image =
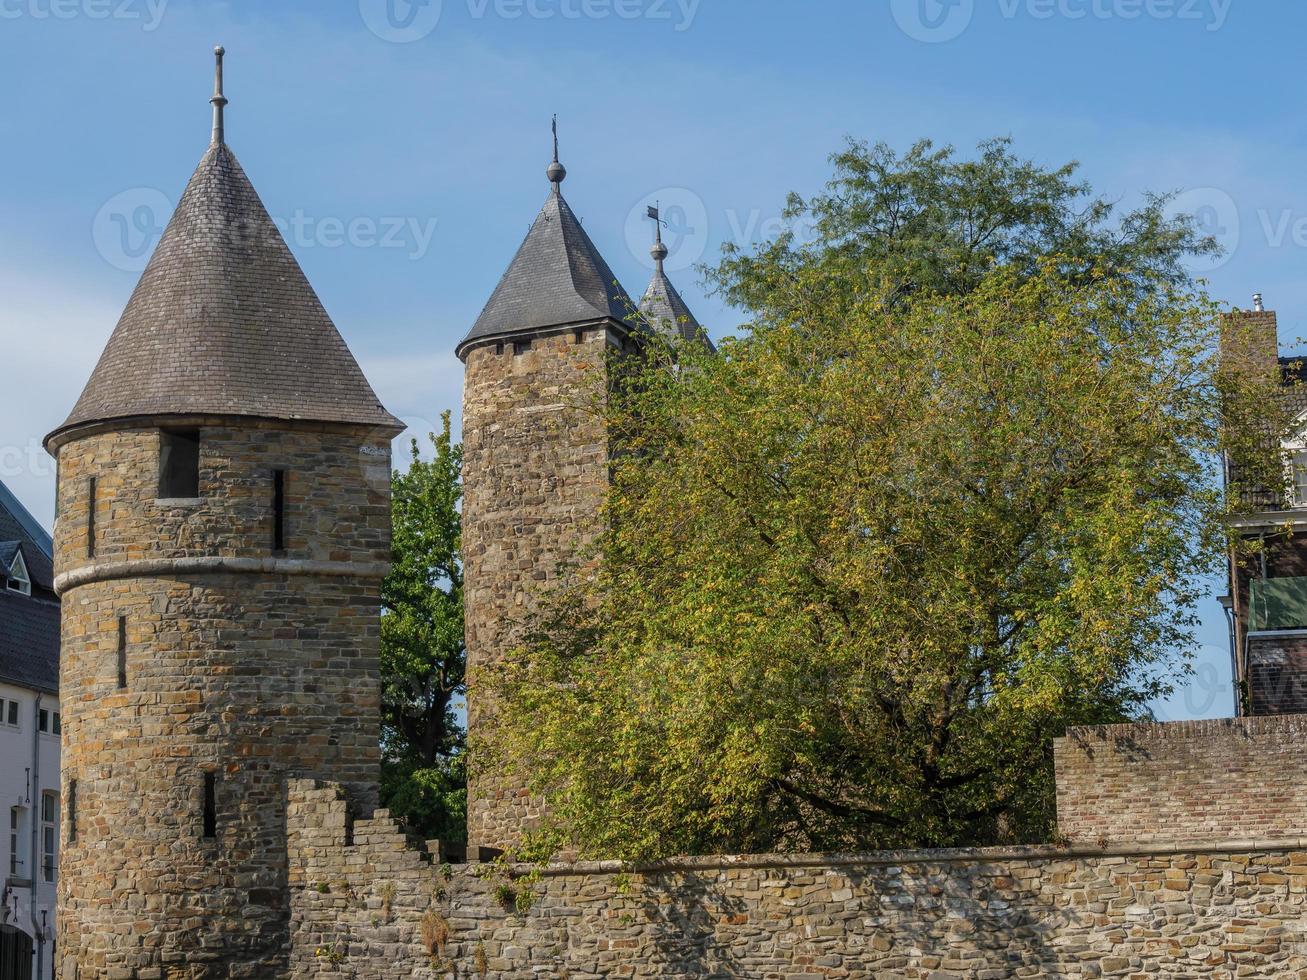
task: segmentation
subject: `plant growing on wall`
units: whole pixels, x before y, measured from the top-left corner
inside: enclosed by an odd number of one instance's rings
[[[744,337],[726,340],[715,358],[689,347],[676,351],[682,370],[665,371],[660,357],[624,360],[607,411],[617,450],[600,573],[553,597],[528,646],[502,670],[501,765],[516,765],[552,805],[535,845],[546,853],[563,844],[589,855],[649,857],[678,853],[962,845],[1045,838],[1053,828],[1051,742],[1069,726],[1134,719],[1185,670],[1197,600],[1222,553],[1224,505],[1212,459],[1223,449],[1247,454],[1249,475],[1273,464],[1223,426],[1235,405],[1256,404],[1262,381],[1222,373],[1215,361],[1217,310],[1183,274],[1184,256],[1212,250],[1188,218],[1167,219],[1162,198],[1110,225],[1111,208],[1072,180],[1071,167],[1051,172],[1015,158],[1001,141],[968,162],[920,145],[904,157],[854,144],[840,154],[830,192],[791,211],[814,219],[813,242],[784,237],[749,254],[730,250],[713,277],[722,292],[751,315]]]
[[[393,524],[393,566],[383,585],[384,612],[381,628],[381,668],[383,687],[383,757],[381,787],[382,804],[423,836],[461,842],[465,836],[466,786],[463,755],[464,733],[457,710],[463,690],[465,666],[460,502],[461,447],[452,440],[449,412],[444,413],[442,432],[431,435],[432,458],[421,458],[417,441],[412,441],[410,466],[392,476]]]

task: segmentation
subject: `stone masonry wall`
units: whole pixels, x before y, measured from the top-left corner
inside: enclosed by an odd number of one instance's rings
[[[468,798],[469,840],[483,847],[510,848],[539,812],[539,801],[530,799],[520,785],[475,763],[493,729],[492,704],[484,680],[484,668],[501,660],[514,647],[542,592],[558,584],[598,532],[608,479],[608,444],[604,424],[594,407],[604,391],[610,330],[595,326],[576,336],[573,331],[530,339],[530,349],[518,353],[513,341],[473,348],[466,356],[463,426],[464,456],[463,554],[465,563],[469,730],[473,735],[473,762]]]
[[[1220,840],[1294,838],[1307,831],[1307,716],[1284,716],[1073,729],[1055,744],[1059,833],[1073,842],[1169,842],[1196,839]]]
[[[494,865],[442,867],[406,840],[385,811],[349,826],[346,801],[337,787],[301,781],[290,786],[288,809],[293,904],[291,977],[396,980],[412,978],[704,978],[987,980],[1014,977],[1132,977],[1279,978],[1307,975],[1307,839],[1267,847],[1244,843],[1105,850],[1054,848],[820,856],[686,859],[635,872],[611,865],[556,866],[536,879],[512,879]]]
[[[379,757],[379,578],[389,554],[388,438],[361,431],[277,431],[232,423],[202,429],[200,499],[157,502],[158,432],[136,428],[74,441],[60,450],[60,511],[56,533],[56,571],[63,584],[61,676],[64,824],[59,877],[58,953],[62,980],[271,977],[285,975],[290,920],[284,798],[286,777],[307,776],[340,781],[364,809],[376,806]],[[287,548],[272,554],[272,468],[288,470]],[[86,555],[87,478],[97,479],[95,557]],[[213,835],[206,834],[205,801],[207,778],[213,779]]]

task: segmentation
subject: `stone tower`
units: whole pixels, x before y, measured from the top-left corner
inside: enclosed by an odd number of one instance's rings
[[[476,763],[477,748],[494,732],[486,667],[500,661],[513,648],[542,591],[558,584],[567,567],[601,529],[600,514],[608,483],[608,437],[601,419],[592,412],[592,401],[605,390],[609,352],[624,349],[633,306],[560,191],[567,172],[556,157],[546,172],[553,189],[478,320],[455,352],[465,364],[463,424],[464,462],[463,530],[469,717],[473,762],[468,798],[469,842],[484,847],[510,849],[539,814],[539,801],[530,799],[519,782],[488,771]]]
[[[651,208],[649,213],[655,224],[655,241],[650,250],[655,266],[654,273],[639,305],[641,324],[647,329],[671,342],[685,340],[698,341],[713,350],[713,345],[707,334],[666,274],[664,264],[670,252],[662,239],[662,221],[658,208]]]
[[[284,780],[297,775],[345,783],[361,809],[377,805],[379,585],[389,559],[389,443],[401,427],[376,397],[223,138],[222,48],[218,52],[213,137],[72,414],[45,442],[59,464],[55,584],[62,594],[63,822],[57,950],[63,980],[117,977],[222,978],[281,976],[289,943]]]

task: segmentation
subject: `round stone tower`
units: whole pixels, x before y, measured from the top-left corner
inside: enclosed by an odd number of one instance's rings
[[[220,48],[213,138],[75,409],[46,442],[59,464],[55,583],[62,595],[63,827],[56,964],[64,980],[117,977],[260,978],[284,975],[289,926],[284,785],[286,777],[313,777],[344,783],[361,810],[377,805],[379,588],[389,560],[389,444],[402,426],[381,406],[223,138]]]

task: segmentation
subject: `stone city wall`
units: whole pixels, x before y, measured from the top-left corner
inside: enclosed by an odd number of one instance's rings
[[[336,786],[303,781],[290,784],[288,811],[292,900],[292,978],[564,978],[743,977],[818,980],[825,978],[899,978],[1136,977],[1278,978],[1307,975],[1307,840],[1285,840],[1272,847],[1246,843],[1175,845],[1146,849],[1046,848],[811,856],[683,859],[636,871],[606,864],[553,866],[538,877],[513,879],[494,865],[446,866],[404,837],[386,811],[349,826],[346,799]]]

